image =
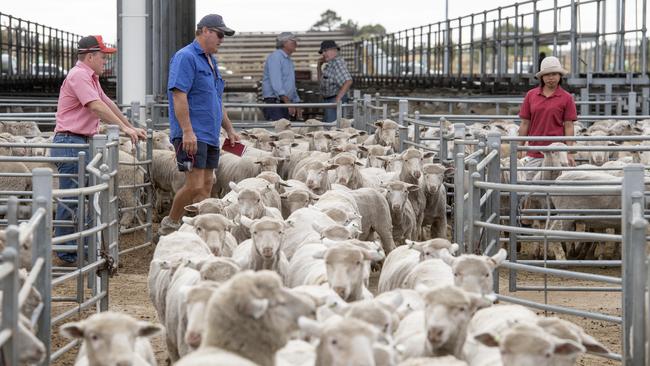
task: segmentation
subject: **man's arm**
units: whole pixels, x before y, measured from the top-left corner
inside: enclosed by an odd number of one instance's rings
[[[240,138],[239,134],[237,134],[227,113],[226,108],[222,106],[222,116],[223,114],[222,123],[222,127],[226,132],[230,141],[232,146],[234,146],[235,142],[240,142]]]
[[[88,103],[87,107],[94,113],[103,121],[110,124],[114,124],[119,126],[122,130],[126,134],[135,142],[138,138],[137,132],[123,122],[102,100],[95,100]]]
[[[109,99],[105,103],[109,108],[115,115],[117,117],[121,120],[124,125],[132,129],[136,132],[139,139],[141,140],[145,140],[147,136],[144,129],[134,127],[127,119],[119,108],[113,101]]]
[[[337,102],[341,100],[345,95],[353,83],[351,79],[350,80],[346,80],[340,89],[336,97],[336,100]]]
[[[174,113],[182,130],[183,136],[182,138],[183,150],[189,154],[195,154],[197,150],[197,140],[191,125],[188,102],[187,99],[187,94],[177,89],[173,89],[173,93]]]

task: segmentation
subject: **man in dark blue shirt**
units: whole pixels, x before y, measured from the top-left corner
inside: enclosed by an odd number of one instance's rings
[[[214,56],[223,40],[224,36],[232,36],[235,32],[226,26],[221,16],[216,14],[211,14],[202,18],[197,25],[196,38],[192,43],[176,52],[170,62],[168,82],[169,115],[170,123],[170,137],[176,151],[177,166],[180,171],[184,171],[186,176],[185,184],[176,193],[169,215],[163,218],[158,231],[160,235],[166,235],[178,229],[186,206],[210,196],[213,180],[213,172],[218,166],[220,147],[220,132],[222,125],[232,144],[240,139],[226,113],[222,101],[224,82],[218,70],[217,62]]]

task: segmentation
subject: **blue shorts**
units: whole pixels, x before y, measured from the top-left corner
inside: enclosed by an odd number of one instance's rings
[[[220,152],[220,148],[197,140],[197,152],[193,155],[187,154],[182,147],[182,138],[173,138],[172,143],[176,152],[177,167],[179,171],[187,171],[184,163],[188,161],[192,163],[192,168],[205,169],[215,169],[218,167]]]

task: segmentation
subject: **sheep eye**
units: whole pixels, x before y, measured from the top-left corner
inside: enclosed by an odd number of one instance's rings
[[[332,339],[331,342],[332,345],[337,345],[338,343],[336,339]]]
[[[489,277],[489,273],[487,274],[485,274],[485,278],[488,278]]]
[[[461,312],[465,312],[466,310],[466,308],[461,306],[460,308],[459,306],[458,310]]]
[[[356,263],[357,266],[361,265],[361,263],[362,262],[358,261]]]
[[[454,273],[454,276],[457,277],[461,274],[458,273]]]
[[[90,337],[92,341],[97,341],[99,338],[100,337],[96,334],[92,334],[91,337]]]

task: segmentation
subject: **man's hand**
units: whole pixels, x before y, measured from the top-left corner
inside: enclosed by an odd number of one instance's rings
[[[137,144],[138,138],[139,138],[138,133],[135,129],[128,127],[127,126],[124,130],[124,132],[131,140],[134,145]]]
[[[301,108],[297,108],[296,111],[296,119],[298,120],[302,120],[303,118],[303,109]]]
[[[296,116],[296,112],[297,112],[296,108],[292,107],[289,107],[288,110],[289,115],[292,117]]]
[[[146,140],[147,138],[147,134],[145,130],[141,128],[133,128],[137,134],[139,140]]]
[[[240,135],[233,129],[231,129],[226,131],[228,138],[230,142],[231,146],[235,146],[235,142],[236,143],[241,141]]]
[[[183,149],[187,154],[194,155],[197,151],[198,147],[197,146],[197,141],[196,136],[193,131],[194,130],[189,130],[187,131],[183,131],[182,144]]]

